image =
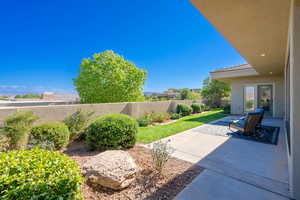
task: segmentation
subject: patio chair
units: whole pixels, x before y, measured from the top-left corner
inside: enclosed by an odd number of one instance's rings
[[[234,120],[229,123],[229,129],[233,128],[238,130],[242,132],[242,135],[251,135],[256,134],[257,128],[260,124],[262,120],[263,116],[263,113],[260,111],[256,112],[252,112],[248,113],[244,119]]]

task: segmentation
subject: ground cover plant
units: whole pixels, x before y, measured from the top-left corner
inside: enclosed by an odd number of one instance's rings
[[[138,142],[142,142],[147,143],[158,140],[162,138],[170,136],[183,131],[187,130],[218,119],[222,118],[226,116],[227,115],[223,113],[223,110],[213,110],[215,111],[210,111],[205,113],[197,114],[199,115],[187,116],[182,118],[173,123],[157,126],[141,127],[140,126],[137,134],[137,138]]]

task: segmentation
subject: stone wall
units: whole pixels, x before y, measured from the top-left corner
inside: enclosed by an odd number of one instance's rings
[[[177,100],[173,101],[144,102],[120,103],[112,103],[90,104],[84,104],[62,105],[35,106],[27,107],[9,107],[0,109],[0,124],[3,124],[3,120],[8,116],[12,114],[17,111],[30,110],[41,119],[36,123],[40,123],[52,121],[62,121],[68,116],[80,109],[87,111],[95,111],[94,117],[110,113],[121,113],[129,115],[134,118],[138,118],[143,116],[147,112],[175,112],[178,103],[183,103],[191,105],[194,102],[201,103],[201,101]]]

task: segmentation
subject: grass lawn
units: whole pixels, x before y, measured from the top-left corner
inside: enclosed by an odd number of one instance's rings
[[[173,123],[168,124],[164,125],[151,126],[147,127],[140,127],[137,136],[137,141],[140,142],[147,143],[161,139],[175,134],[204,124],[224,117],[227,115],[223,113],[223,110],[214,110],[216,111],[211,111],[206,113],[190,116],[188,116],[184,117]]]

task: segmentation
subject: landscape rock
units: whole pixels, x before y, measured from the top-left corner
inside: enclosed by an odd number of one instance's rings
[[[118,150],[109,150],[111,151],[106,151],[95,156],[94,156],[83,165],[83,172],[85,176],[92,182],[115,190],[120,190],[129,186],[135,179],[136,175],[138,171],[138,168],[130,154],[124,151]]]

